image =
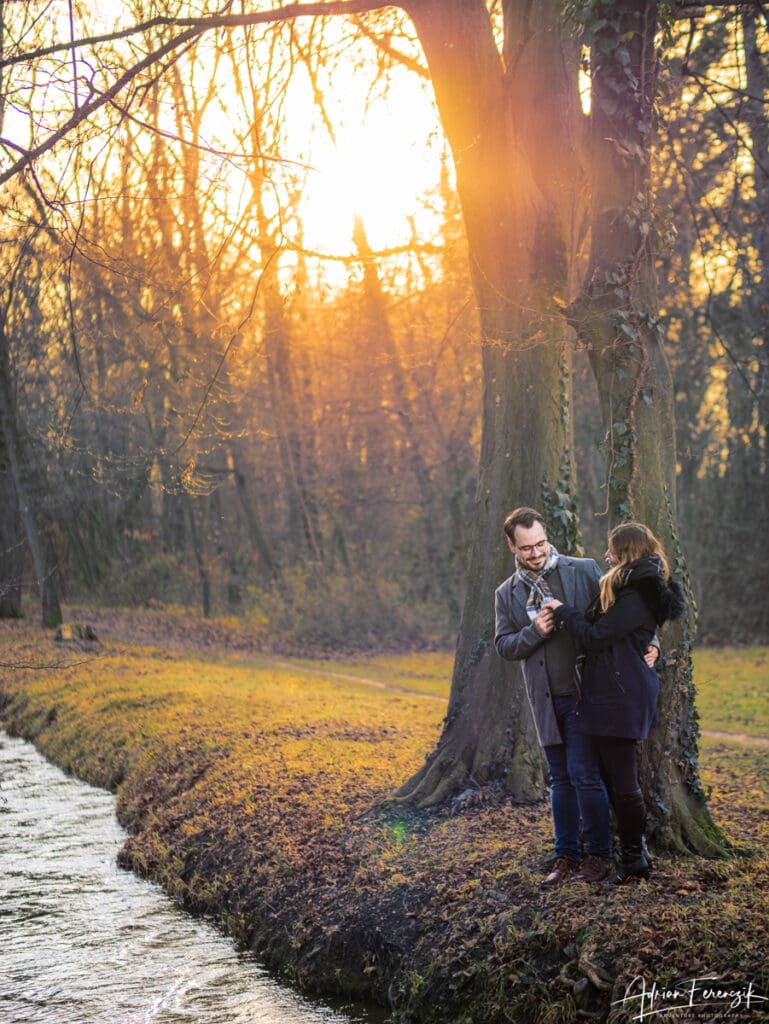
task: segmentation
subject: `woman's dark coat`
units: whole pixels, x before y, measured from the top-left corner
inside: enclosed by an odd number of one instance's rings
[[[677,582],[664,579],[658,558],[648,558],[630,564],[623,586],[616,593],[615,603],[603,614],[597,601],[585,614],[565,604],[555,610],[557,628],[564,627],[578,640],[586,654],[582,667],[578,698],[575,710],[575,729],[584,734],[644,740],[658,723],[657,704],[660,683],[656,670],[646,666],[643,656],[658,626],[671,619],[680,618],[685,609],[685,594]]]

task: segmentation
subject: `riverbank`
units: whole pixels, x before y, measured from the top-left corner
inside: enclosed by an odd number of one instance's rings
[[[240,951],[219,929],[177,907],[159,887],[116,867],[116,857],[127,836],[116,820],[114,795],[65,774],[27,741],[9,736],[0,728],[0,878],[2,882],[2,911],[0,918],[0,1017],[4,1024],[266,1024],[382,1024],[384,1012],[347,1001],[309,999],[273,978],[252,956]]]
[[[712,789],[713,813],[732,841],[757,853],[727,861],[659,861],[652,880],[605,896],[581,886],[554,894],[540,891],[541,866],[550,851],[548,807],[477,804],[452,817],[444,811],[420,816],[386,805],[387,797],[433,747],[445,708],[444,662],[431,653],[335,665],[271,660],[243,650],[236,657],[218,646],[126,647],[105,639],[99,646],[67,649],[29,624],[0,624],[3,718],[8,729],[33,740],[47,756],[88,781],[118,791],[118,816],[132,834],[120,856],[123,864],[157,881],[192,910],[208,915],[276,970],[309,991],[351,994],[395,1007],[396,1019],[432,1022],[502,1022],[599,1020],[638,977],[650,985],[715,974],[733,986],[748,985],[768,996],[765,951],[769,946],[769,751],[732,742],[703,740],[703,783]],[[615,1019],[631,1019],[638,1006],[628,1002]]]

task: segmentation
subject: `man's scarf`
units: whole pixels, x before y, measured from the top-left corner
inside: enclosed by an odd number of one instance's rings
[[[546,578],[557,568],[559,554],[552,544],[546,563],[540,572],[536,573],[522,567],[516,557],[517,573],[527,588],[528,596],[526,609],[531,622],[535,619],[545,602],[554,598]]]

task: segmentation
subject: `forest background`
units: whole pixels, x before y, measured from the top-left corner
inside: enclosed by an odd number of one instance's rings
[[[125,861],[220,920],[278,965],[329,982],[348,952],[334,944],[337,924],[387,922],[391,956],[355,940],[354,982],[384,1002],[416,939],[404,904],[411,890],[428,923],[420,961],[431,984],[402,979],[408,997],[442,1014],[461,960],[483,966],[472,985],[504,1010],[527,994],[514,965],[531,960],[531,922],[541,911],[538,864],[549,841],[543,767],[517,668],[493,651],[493,589],[513,570],[500,525],[514,504],[540,506],[559,550],[601,557],[608,527],[632,514],[654,527],[699,611],[662,631],[660,725],[643,749],[641,771],[653,851],[721,856],[749,838],[765,849],[761,781],[765,649],[749,652],[745,677],[727,656],[724,687],[702,703],[711,725],[714,700],[746,731],[746,749],[703,776],[721,821],[713,822],[699,772],[692,645],[769,643],[769,451],[769,34],[764,3],[658,4],[645,0],[406,0],[341,0],[281,6],[227,2],[37,0],[0,5],[0,617],[38,617],[54,628],[66,612],[105,626],[104,643],[49,659],[48,634],[17,622],[4,627],[2,703],[13,729],[89,780],[120,787],[132,835]],[[757,978],[765,860],[747,858],[716,869],[703,860],[663,860],[664,886],[649,890],[649,919],[671,927],[661,908],[680,910],[681,934],[705,936],[701,950],[680,942],[682,972],[700,963]],[[399,680],[397,657],[365,659],[365,680],[342,662],[241,665],[232,649],[312,655],[451,648],[460,635],[442,736],[421,763],[437,725],[410,686],[444,702],[446,654],[420,655],[402,693],[373,700]],[[526,907],[517,936],[501,917],[468,953],[481,908],[471,903],[454,920],[428,901],[448,861],[461,873],[483,869]],[[578,893],[573,919],[541,940],[548,984],[574,956],[594,980]],[[618,993],[639,910],[631,893],[623,932],[604,919]],[[644,962],[671,969],[669,936],[646,936]],[[205,661],[169,657],[190,618],[184,641],[206,651]],[[684,882],[720,936],[692,919]],[[502,972],[482,945],[503,938]],[[316,962],[315,937],[327,918],[326,953]],[[509,850],[510,819],[528,843]],[[406,831],[423,839],[389,856]],[[443,681],[423,677],[433,658]]]
[[[62,602],[194,610],[206,616],[241,616],[268,645],[289,650],[451,646],[459,625],[477,497],[483,390],[481,337],[454,169],[413,24],[399,9],[193,32],[182,46],[164,50],[188,20],[233,13],[185,3],[92,5],[44,2],[2,5],[2,330],[0,334],[0,616],[17,617],[42,597],[44,620],[55,626]],[[763,6],[756,4],[664,18],[655,111],[654,206],[638,212],[643,234],[655,251],[661,332],[675,381],[678,533],[699,607],[699,642],[768,642],[767,579],[769,374],[769,40]],[[572,549],[600,557],[609,521],[606,450],[618,451],[602,416],[585,344],[569,335],[561,362],[560,397],[552,416],[565,422],[571,457],[561,486],[541,500],[567,524]],[[569,242],[568,292],[552,296],[551,319],[574,299],[588,266],[590,172],[587,161],[568,155],[566,172],[578,201]],[[582,49],[583,104],[588,104],[590,56]],[[527,436],[518,434],[510,459],[526,460]],[[491,4],[490,23],[500,32],[504,5]]]

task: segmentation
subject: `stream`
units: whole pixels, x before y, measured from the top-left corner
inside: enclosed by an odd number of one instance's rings
[[[0,1020],[5,1024],[289,1024],[383,1024],[384,1010],[348,1006],[337,1008],[307,999],[275,981],[253,956],[238,951],[233,943],[207,923],[184,912],[157,886],[117,867],[116,855],[127,835],[115,818],[115,796],[70,777],[49,762],[29,743],[0,732]]]

